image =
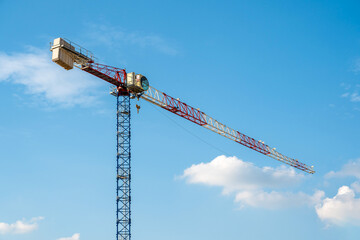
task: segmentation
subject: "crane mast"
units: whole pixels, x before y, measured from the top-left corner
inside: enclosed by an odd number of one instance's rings
[[[229,139],[267,156],[303,171],[311,174],[315,173],[313,166],[309,166],[297,160],[286,156],[280,153],[263,142],[250,137],[223,124],[198,109],[200,108],[195,108],[158,90],[153,87],[149,86],[147,78],[143,75],[132,72],[127,73],[125,69],[113,67],[107,65],[96,63],[96,59],[91,52],[72,42],[66,39],[61,38],[57,38],[49,45],[52,52],[52,60],[67,70],[71,70],[74,66],[99,78],[113,85],[113,89],[110,93],[115,96],[117,100],[117,142],[116,173],[116,240],[131,240],[131,109],[130,107],[132,98],[141,98],[164,109]]]
[[[116,169],[117,173],[116,180],[117,187],[116,188],[116,235],[117,235],[116,240],[131,240],[131,143],[131,120],[130,96],[127,92],[123,91],[117,93],[117,148]]]

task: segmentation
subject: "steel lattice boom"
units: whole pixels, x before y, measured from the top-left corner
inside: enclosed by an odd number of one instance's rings
[[[176,114],[197,124],[223,136],[261,153],[296,168],[311,174],[315,172],[312,167],[298,161],[298,160],[287,157],[278,152],[273,148],[271,148],[267,145],[248,136],[230,128],[211,117],[207,115],[203,112],[188,105],[152,87],[148,87],[150,88],[140,97],[143,99]]]

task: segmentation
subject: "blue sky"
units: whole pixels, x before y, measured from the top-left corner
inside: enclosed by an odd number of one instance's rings
[[[252,137],[262,140],[282,153],[314,166],[315,175],[304,174],[158,108],[140,100],[141,109],[138,115],[133,101],[132,132],[132,233],[133,239],[295,239],[357,239],[360,233],[360,22],[358,1],[104,1],[63,1],[59,3],[44,1],[18,1],[0,0],[0,193],[0,240],[90,240],[115,238],[115,159],[116,151],[115,98],[110,95],[108,84],[77,69],[66,71],[50,61],[49,42],[58,37],[65,37],[92,51],[102,63],[141,73],[147,76],[152,86],[201,110],[223,123]]]

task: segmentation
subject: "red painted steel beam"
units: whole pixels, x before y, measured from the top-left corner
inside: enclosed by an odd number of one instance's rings
[[[87,72],[108,82],[118,87],[125,87],[126,73],[125,69],[122,69],[105,65],[96,63],[89,63],[88,65],[84,66],[80,69]]]
[[[206,123],[205,119],[202,112],[201,111],[190,106],[183,102],[168,95],[164,93],[163,93],[165,106],[161,106],[165,109],[175,114],[184,118],[201,126],[205,125]]]
[[[268,151],[268,146],[263,143],[256,140],[255,139],[248,136],[237,131],[236,134],[237,134],[236,139],[239,139],[235,141],[243,145],[261,153],[265,155],[271,154],[270,153],[269,149]]]

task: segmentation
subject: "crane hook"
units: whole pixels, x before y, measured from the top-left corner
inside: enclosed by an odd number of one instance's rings
[[[141,107],[137,104],[136,103],[137,112],[138,114]]]

